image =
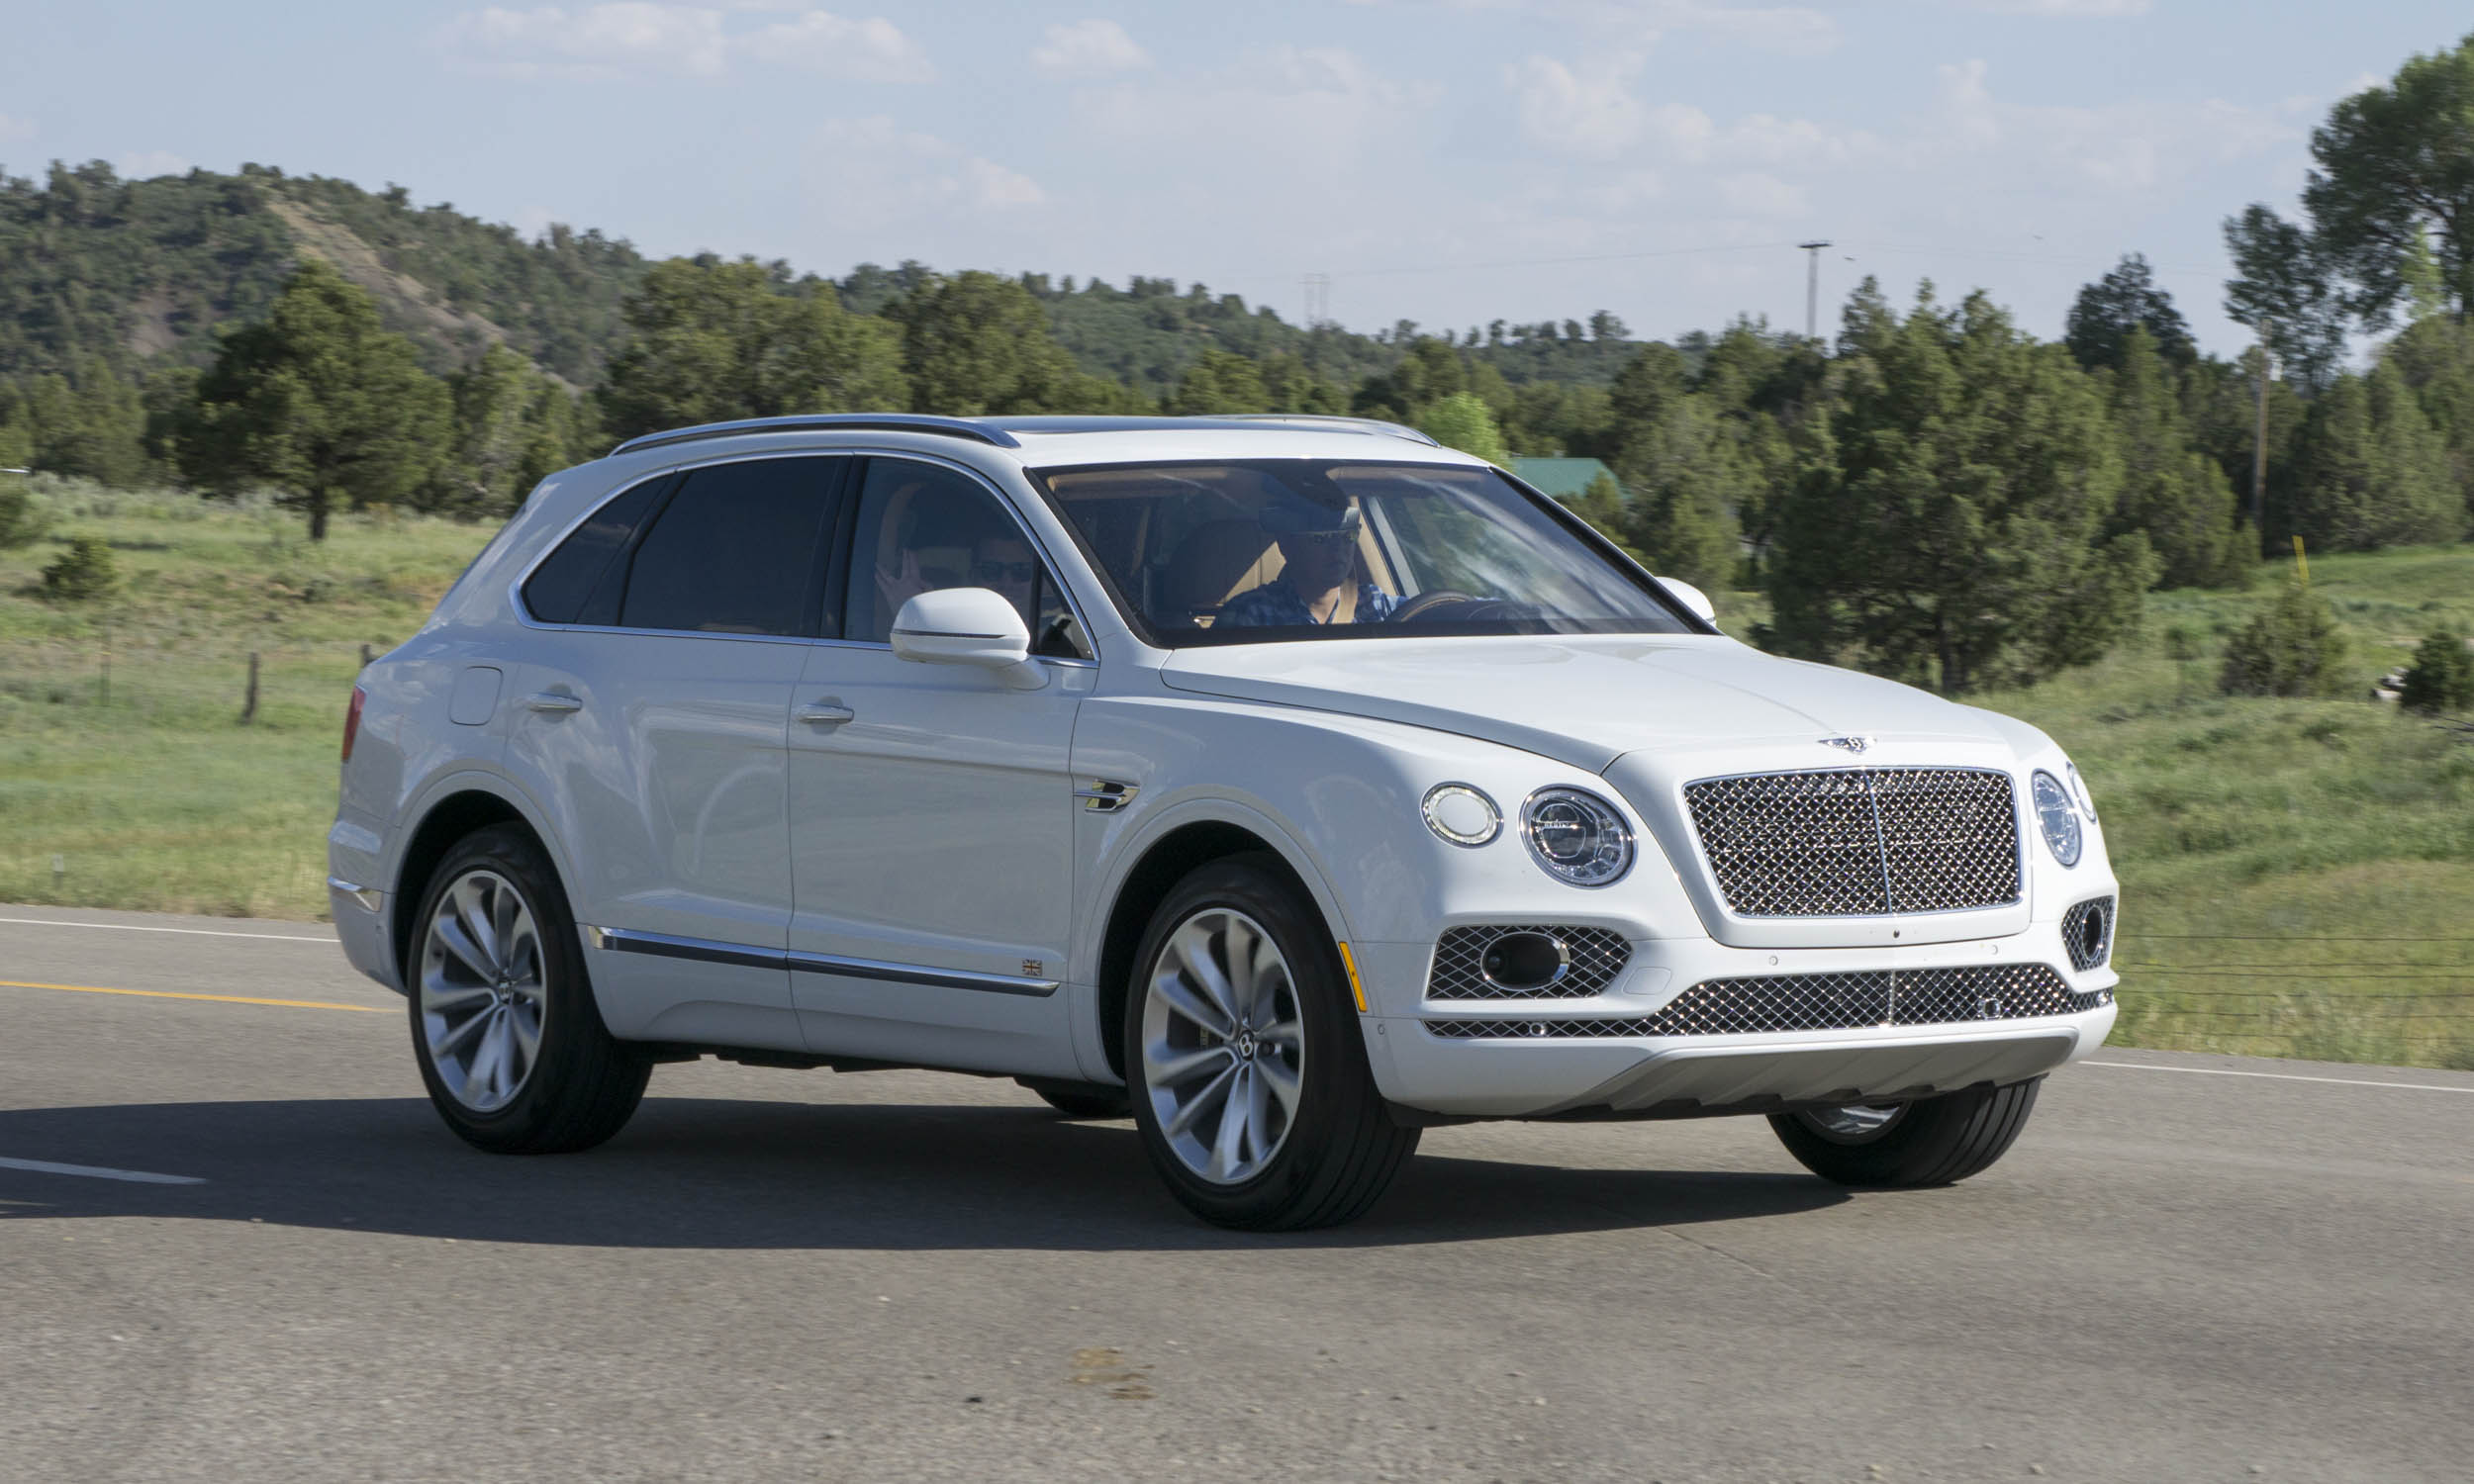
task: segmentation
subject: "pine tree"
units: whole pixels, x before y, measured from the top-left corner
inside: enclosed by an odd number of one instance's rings
[[[1018,282],[983,272],[969,271],[948,277],[932,275],[884,312],[901,328],[904,366],[911,382],[911,409],[922,413],[961,416],[1056,413],[1153,412],[1151,402],[1116,382],[1080,371],[1069,353],[1052,337],[1046,309]]]
[[[2156,563],[2141,535],[2098,539],[2120,490],[2120,465],[2100,394],[2061,347],[2033,343],[1980,294],[1950,313],[1935,307],[1928,288],[1902,323],[1868,279],[1849,307],[1842,341],[1845,388],[1830,420],[1827,460],[1801,481],[1782,512],[1778,554],[1766,570],[1777,645],[1801,657],[1845,659],[1956,694],[2093,662],[2135,623]]]
[[[654,265],[624,309],[631,339],[612,361],[598,398],[610,433],[618,438],[695,423],[807,413],[901,410],[909,404],[897,329],[882,320],[846,313],[830,286],[790,292],[766,266],[755,261],[676,258]],[[1031,304],[1028,294],[1007,280],[1012,292]]]
[[[2300,534],[2316,550],[2366,550],[2388,545],[2449,540],[2462,533],[2467,510],[2449,470],[2445,448],[2396,367],[2384,363],[2366,376],[2343,374],[2312,405],[2298,442],[2293,484],[2281,503],[2281,534]]]
[[[179,436],[179,459],[188,478],[211,490],[232,490],[255,481],[280,489],[282,503],[307,511],[312,540],[324,540],[331,512],[339,502],[356,508],[392,504],[419,488],[433,469],[447,438],[450,403],[444,386],[422,370],[411,342],[383,328],[374,300],[322,260],[310,259],[296,271],[265,320],[227,335],[214,365],[198,383],[196,404]]]
[[[2122,341],[2109,395],[2124,464],[2123,486],[2109,533],[2142,532],[2159,560],[2158,587],[2215,587],[2246,582],[2250,566],[2236,531],[2235,499],[2219,465],[2194,448],[2163,361],[2145,328],[2135,325]]]
[[[2416,649],[2399,699],[2408,708],[2428,713],[2474,709],[2474,650],[2469,650],[2464,635],[2444,626],[2426,635]]]
[[[2083,286],[2068,315],[2064,342],[2084,369],[2122,366],[2131,334],[2143,331],[2149,338],[2149,349],[2178,367],[2196,359],[2196,347],[2185,321],[2166,293],[2154,284],[2151,269],[2141,253],[2127,253],[2116,267],[2097,282]]]

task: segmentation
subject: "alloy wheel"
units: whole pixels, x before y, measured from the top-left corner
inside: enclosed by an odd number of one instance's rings
[[[1836,1143],[1852,1145],[1868,1143],[1883,1136],[1899,1123],[1907,1108],[1906,1104],[1858,1105],[1801,1110],[1795,1116],[1820,1135]]]
[[[1303,1023],[1290,968],[1269,933],[1253,917],[1230,908],[1212,907],[1191,914],[1170,935],[1153,965],[1142,1014],[1139,1055],[1143,1087],[1166,1143],[1189,1172],[1216,1185],[1238,1185],[1261,1173],[1285,1144],[1297,1115],[1306,1052]]]
[[[461,876],[439,896],[425,931],[419,987],[422,1032],[429,1058],[448,1093],[463,1107],[478,1114],[504,1109],[522,1090],[538,1059],[547,1003],[541,946],[532,910],[515,884],[495,871],[476,869]]]

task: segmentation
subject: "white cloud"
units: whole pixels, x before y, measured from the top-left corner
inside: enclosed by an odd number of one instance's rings
[[[1282,45],[1243,54],[1212,71],[1151,81],[1126,81],[1078,91],[1072,106],[1073,117],[1095,143],[1111,152],[1175,164],[1176,179],[1203,186],[1225,182],[1226,176],[1196,177],[1190,168],[1194,157],[1261,162],[1260,183],[1301,189],[1306,182],[1363,189],[1365,163],[1380,143],[1399,152],[1422,142],[1407,136],[1406,125],[1435,104],[1438,89],[1397,83],[1373,71],[1346,48]],[[1274,204],[1285,215],[1291,207]]]
[[[1640,139],[1648,123],[1646,110],[1629,85],[1639,63],[1584,64],[1577,69],[1541,54],[1505,68],[1506,81],[1514,89],[1521,126],[1529,139],[1546,146],[1588,157],[1609,158],[1626,150]]]
[[[2138,100],[2100,106],[2013,104],[1998,100],[1990,86],[1985,62],[1974,60],[1939,68],[1942,107],[1952,139],[1971,152],[1999,151],[2017,159],[2016,166],[1976,166],[1980,170],[2088,185],[2107,191],[2142,191],[2157,187],[2206,165],[2263,155],[2304,137],[2277,107],[2251,107],[2213,97],[2197,103]]]
[[[934,79],[934,69],[916,45],[885,18],[855,20],[798,4],[736,3],[723,6],[660,3],[655,0],[611,0],[569,8],[553,6],[520,10],[493,6],[458,14],[437,36],[451,63],[465,70],[517,79],[611,80],[668,74],[711,79],[726,75],[742,59],[795,66],[826,75],[864,81],[922,82]],[[784,15],[788,18],[756,26],[733,17],[751,11]]]
[[[1971,146],[1984,147],[1999,141],[2002,129],[1987,84],[1987,64],[1980,57],[1958,64],[1944,64],[1937,68],[1941,103],[1955,137]]]
[[[935,80],[935,70],[920,47],[885,18],[850,20],[822,10],[809,10],[791,20],[771,25],[734,40],[733,49],[747,55],[848,80],[887,82],[927,82]]]
[[[1665,34],[1700,35],[1760,49],[1795,55],[1820,55],[1836,48],[1843,37],[1837,20],[1825,11],[1807,6],[1736,3],[1732,0],[1402,0],[1410,4],[1435,4],[1447,9],[1508,11],[1574,23],[1631,50],[1654,44]],[[1381,4],[1386,0],[1355,0],[1361,4]]]
[[[38,132],[34,121],[0,114],[0,143],[18,142],[36,137]]]
[[[821,216],[839,228],[873,228],[924,218],[1038,207],[1047,199],[1044,190],[1028,176],[976,155],[937,137],[902,129],[890,117],[880,116],[828,121],[815,132],[809,150],[807,177]]]
[[[115,172],[124,179],[137,180],[168,175],[186,175],[193,166],[187,158],[165,150],[143,150],[124,153],[114,161]]]
[[[1104,19],[1089,19],[1069,24],[1047,25],[1042,43],[1033,48],[1028,57],[1034,69],[1047,75],[1087,77],[1139,69],[1151,65],[1152,59],[1118,23]]]

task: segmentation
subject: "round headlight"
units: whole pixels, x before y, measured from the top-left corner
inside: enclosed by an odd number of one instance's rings
[[[1523,806],[1523,835],[1532,856],[1547,873],[1575,886],[1600,887],[1621,879],[1633,862],[1634,848],[1631,832],[1622,815],[1609,804],[1588,792],[1569,788],[1549,788],[1532,794]]]
[[[2097,819],[2097,811],[2092,799],[2092,795],[2075,764],[2066,764],[2067,779],[2078,805],[2090,820]]]
[[[1480,847],[1495,838],[1500,828],[1500,811],[1489,795],[1470,785],[1454,783],[1437,786],[1425,794],[1420,810],[1430,830],[1443,840],[1462,847]]]
[[[2045,839],[2054,858],[2064,867],[2074,867],[2080,859],[2083,841],[2081,826],[2074,801],[2062,784],[2049,773],[2037,771],[2031,781],[2032,801]]]

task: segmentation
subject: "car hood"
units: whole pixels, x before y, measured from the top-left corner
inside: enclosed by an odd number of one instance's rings
[[[1499,742],[1600,773],[1625,753],[1862,735],[1888,740],[2007,744],[1995,717],[1902,685],[1848,670],[1767,656],[1724,636],[1665,635],[1340,640],[1188,648],[1174,652],[1161,671],[1165,685],[1187,692],[1383,718]]]

